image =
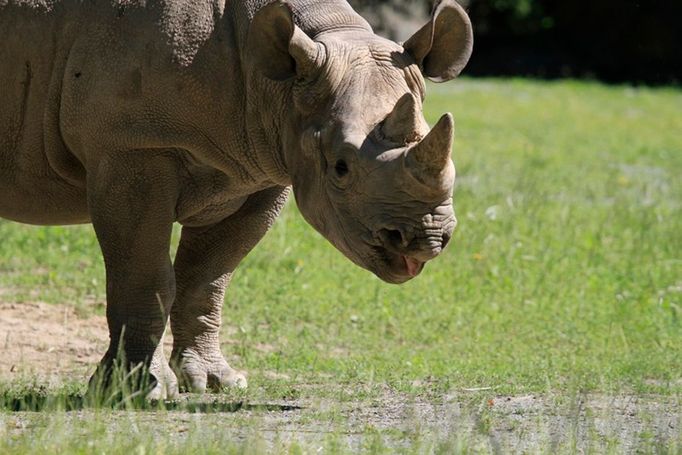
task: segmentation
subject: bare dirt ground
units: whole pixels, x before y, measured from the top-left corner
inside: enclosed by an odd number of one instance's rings
[[[40,303],[0,303],[0,379],[36,374],[42,378],[65,376],[83,376],[93,369],[107,346],[108,337],[106,321],[103,316],[80,318],[72,307]]]
[[[247,426],[252,434],[254,427],[244,425],[244,419],[256,422],[257,430],[266,440],[295,441],[310,446],[330,434],[340,434],[350,447],[358,448],[372,431],[385,432],[388,446],[400,446],[406,435],[420,434],[432,441],[447,441],[458,435],[467,439],[466,445],[497,453],[545,451],[560,447],[591,451],[616,447],[625,452],[645,450],[660,445],[679,444],[682,439],[682,410],[679,396],[657,396],[582,394],[575,396],[496,396],[484,399],[471,390],[454,391],[438,399],[407,396],[387,387],[379,395],[365,401],[336,403],[326,399],[294,399],[268,403],[253,403],[216,407],[215,396],[185,396],[187,402],[208,404],[210,413],[197,417],[197,413],[179,411],[171,413],[163,420],[180,429],[199,419],[209,419],[200,426],[223,431],[230,428],[239,438]],[[0,303],[0,381],[36,376],[42,380],[57,383],[67,377],[85,382],[106,348],[108,338],[105,318],[101,316],[80,317],[71,307],[38,303]],[[84,413],[80,411],[69,418],[78,420]]]

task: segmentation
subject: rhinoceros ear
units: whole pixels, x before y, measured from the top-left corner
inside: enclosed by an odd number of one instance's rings
[[[465,67],[471,55],[473,46],[473,33],[471,23],[467,14],[455,0],[441,0],[436,2],[432,13],[431,20],[406,41],[403,45],[404,49],[416,60],[425,76],[436,82],[443,82],[455,78]]]
[[[305,77],[315,70],[319,65],[321,46],[318,45],[299,28],[294,23],[293,14],[289,5],[283,1],[277,0],[260,9],[255,15],[249,27],[247,41],[247,59],[268,78],[281,81],[294,76]]]

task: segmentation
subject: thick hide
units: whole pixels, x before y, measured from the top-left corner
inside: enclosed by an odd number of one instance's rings
[[[180,386],[193,390],[247,385],[244,374],[232,369],[222,357],[218,336],[225,290],[236,267],[274,223],[292,187],[300,209],[307,221],[353,262],[393,284],[413,278],[447,245],[456,224],[451,197],[455,174],[450,157],[454,127],[452,116],[446,113],[431,131],[422,114],[424,76],[440,82],[457,76],[471,55],[473,37],[467,14],[452,0],[437,1],[431,20],[403,45],[380,38],[343,0],[304,1],[74,0],[0,0],[0,217],[31,224],[93,223],[104,256],[107,285],[107,314],[111,343],[92,382],[108,379],[117,355],[124,354],[126,365],[145,364],[152,376],[149,398],[173,397]],[[174,222],[182,224],[182,236],[174,264],[169,257],[170,232]],[[159,344],[169,320],[174,336],[173,355],[168,363]]]

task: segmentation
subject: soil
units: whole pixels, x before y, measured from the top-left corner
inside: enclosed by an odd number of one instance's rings
[[[109,340],[105,316],[79,317],[73,308],[65,305],[53,305],[41,303],[0,303],[0,379],[5,380],[19,376],[37,375],[42,378],[53,378],[67,376],[83,376],[92,371],[106,349]]]
[[[105,315],[97,315],[81,316],[72,306],[41,303],[0,303],[0,380],[8,380],[19,377],[36,377],[39,381],[52,380],[57,382],[66,378],[85,381],[89,378],[107,348],[109,339]],[[163,338],[168,355],[172,346],[172,337],[168,335]]]
[[[234,431],[236,438],[248,437],[242,418],[258,420],[258,432],[268,441],[295,442],[310,446],[331,433],[339,434],[351,448],[359,448],[377,430],[386,435],[384,443],[394,447],[402,446],[407,435],[421,434],[429,441],[452,441],[453,435],[466,438],[468,446],[495,453],[549,451],[562,447],[582,451],[600,451],[615,447],[624,452],[647,450],[658,445],[680,444],[682,440],[682,410],[679,396],[661,396],[582,394],[569,398],[565,395],[549,396],[528,395],[518,396],[496,396],[491,392],[484,399],[481,390],[466,389],[454,391],[437,399],[406,395],[386,387],[381,394],[365,401],[337,403],[330,399],[290,399],[269,403],[219,403],[215,395],[185,395],[183,400],[191,404],[206,404],[203,427]],[[86,381],[106,348],[108,337],[104,316],[80,317],[72,307],[39,303],[0,303],[0,381],[9,381],[23,377],[36,377],[56,383],[65,378]],[[165,420],[172,426],[185,427],[187,421],[196,421],[196,413],[172,412],[172,418]],[[71,416],[78,420],[81,411]],[[167,349],[173,341],[166,339]],[[325,415],[338,416],[327,420]],[[242,423],[232,423],[238,417]]]

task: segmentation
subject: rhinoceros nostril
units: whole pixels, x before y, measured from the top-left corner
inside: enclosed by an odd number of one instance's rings
[[[389,240],[392,244],[399,245],[403,243],[403,237],[402,233],[398,230],[388,230],[387,232],[387,236]]]
[[[385,246],[389,246],[395,248],[399,248],[406,245],[405,238],[403,234],[400,230],[392,229],[381,229],[378,233],[379,237]]]

